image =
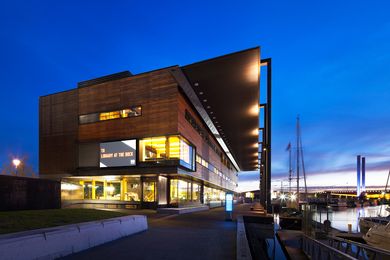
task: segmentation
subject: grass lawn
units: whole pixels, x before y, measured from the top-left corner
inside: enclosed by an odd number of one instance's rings
[[[48,210],[35,210],[13,211],[0,212],[0,234],[17,232],[22,231],[43,228],[65,225],[90,221],[124,216],[127,214],[109,211],[90,209],[50,209]]]

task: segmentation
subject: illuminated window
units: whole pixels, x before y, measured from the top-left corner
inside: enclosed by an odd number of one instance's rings
[[[143,162],[161,161],[168,160],[179,160],[179,164],[191,170],[195,171],[195,149],[186,141],[180,136],[171,136],[167,137],[163,136],[161,137],[157,137],[145,138],[139,141],[140,157],[140,161]]]
[[[146,202],[154,202],[155,200],[155,182],[144,182],[143,185],[143,201]]]
[[[142,107],[140,106],[136,106],[132,107],[119,110],[102,112],[98,113],[93,113],[79,116],[79,123],[81,124],[94,123],[96,122],[109,120],[123,118],[134,117],[141,116],[142,112]]]
[[[190,183],[187,182],[182,180],[179,180],[178,183],[178,189],[179,199],[181,202],[185,202],[190,200],[189,195],[190,197]]]
[[[203,158],[201,163],[204,167],[208,168],[208,162],[205,160]]]
[[[141,106],[137,106],[135,107],[134,107],[127,109],[120,110],[120,113],[122,118],[133,117],[140,116],[142,112],[142,110]]]
[[[170,201],[171,205],[173,203],[178,203],[178,180],[174,179],[171,179],[170,184]]]
[[[200,199],[200,195],[199,197],[200,191],[200,186],[198,184],[194,183],[193,182],[192,189],[192,201],[198,201],[199,203]]]
[[[181,157],[181,148],[180,143],[181,141],[178,136],[173,136],[169,137],[169,158],[174,159],[180,159]]]
[[[125,200],[128,201],[132,201],[139,202],[141,199],[141,185],[140,178],[138,177],[132,177],[130,178],[126,178],[125,185],[126,183],[125,196]]]
[[[101,121],[107,120],[120,118],[120,112],[118,111],[114,111],[110,112],[106,112],[100,113],[99,118],[100,122]]]
[[[196,162],[200,164],[201,164],[202,159],[201,158],[199,155],[196,155]]]
[[[121,186],[119,181],[107,181],[107,183],[105,187],[104,188],[106,195],[106,200],[120,200],[120,192]]]

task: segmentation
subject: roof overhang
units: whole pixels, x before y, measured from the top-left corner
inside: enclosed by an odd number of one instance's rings
[[[260,78],[260,47],[250,49],[246,50],[199,62],[174,69],[173,73],[186,94],[217,140],[237,170],[246,171],[258,169],[258,161],[259,96],[260,88],[259,82]]]

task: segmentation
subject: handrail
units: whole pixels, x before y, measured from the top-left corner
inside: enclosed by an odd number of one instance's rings
[[[364,258],[364,249],[366,252],[370,252],[374,255],[370,255],[369,259],[390,259],[390,251],[374,247],[364,244],[346,239],[337,237],[329,237],[328,239],[331,246],[333,246],[334,242],[342,243],[346,243],[345,251],[346,254],[349,248],[350,249],[352,250],[351,247],[354,246],[356,247],[356,252],[351,252],[352,255],[353,253],[357,259],[360,256]]]
[[[301,247],[305,254],[311,257],[311,259],[340,259],[355,260],[357,259],[345,253],[330,246],[312,238],[304,234],[302,234],[302,242]],[[325,252],[322,251],[325,249]]]

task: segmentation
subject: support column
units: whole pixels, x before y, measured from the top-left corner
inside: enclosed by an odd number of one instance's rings
[[[108,181],[104,180],[103,193],[103,198],[106,199],[107,199],[107,182]]]
[[[271,93],[272,85],[272,74],[271,59],[265,59],[260,61],[261,66],[267,66],[266,82],[267,80],[267,92],[266,90],[267,99],[265,103],[259,106],[264,108],[264,137],[262,141],[262,156],[261,161],[263,162],[260,166],[260,173],[261,177],[260,184],[260,202],[268,212],[272,212],[271,197],[271,119],[272,97]]]
[[[96,198],[96,191],[95,184],[95,180],[92,180],[92,199],[95,200]]]
[[[85,195],[84,186],[84,181],[79,181],[79,184],[83,187],[82,190],[83,195],[83,199],[85,199]]]
[[[122,179],[120,183],[121,183],[120,190],[120,200],[123,201],[125,200],[126,196],[125,196],[127,192],[127,181],[126,179]]]

